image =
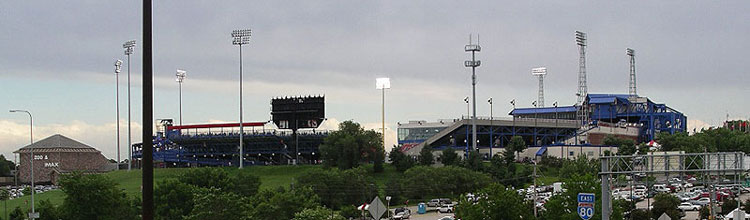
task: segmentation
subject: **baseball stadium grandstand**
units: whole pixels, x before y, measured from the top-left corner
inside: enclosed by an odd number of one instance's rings
[[[680,112],[663,104],[658,104],[645,97],[614,94],[588,94],[582,106],[567,106],[531,108],[515,108],[509,114],[510,118],[488,117],[477,117],[477,150],[486,157],[500,152],[510,141],[512,136],[521,136],[528,146],[537,147],[541,154],[547,146],[571,146],[582,149],[579,153],[585,153],[584,148],[597,148],[590,151],[601,151],[604,138],[609,135],[635,140],[639,143],[653,140],[658,132],[674,133],[687,131],[687,117]],[[437,150],[449,147],[468,151],[471,145],[471,117],[463,117],[459,119],[441,120],[437,122],[415,121],[398,125],[398,143],[401,150],[411,155],[416,155],[425,145]],[[587,114],[579,114],[583,111]]]

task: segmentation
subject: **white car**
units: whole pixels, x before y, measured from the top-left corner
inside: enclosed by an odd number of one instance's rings
[[[445,216],[438,219],[439,220],[454,220],[454,217],[450,216]]]
[[[393,219],[401,220],[402,219],[408,219],[410,216],[410,210],[406,208],[398,208],[394,210],[395,215],[394,213]]]
[[[688,202],[682,202],[678,207],[678,209],[680,209],[684,211],[696,211],[700,209],[702,207],[699,205],[694,205]]]
[[[704,206],[710,203],[710,200],[711,199],[703,197],[705,198],[701,198],[697,200],[694,200],[691,202],[692,204]]]
[[[444,205],[439,208],[438,207],[438,212],[441,213],[452,213],[454,212],[454,208],[452,204],[444,204]]]

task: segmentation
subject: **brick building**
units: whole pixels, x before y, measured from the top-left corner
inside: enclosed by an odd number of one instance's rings
[[[88,173],[104,172],[114,168],[99,150],[87,145],[59,134],[56,134],[24,147],[14,152],[19,154],[20,164],[18,172],[18,177],[20,182],[27,183],[31,182],[30,169],[31,163],[30,158],[32,149],[34,154],[34,183],[56,183],[61,174],[77,171]]]

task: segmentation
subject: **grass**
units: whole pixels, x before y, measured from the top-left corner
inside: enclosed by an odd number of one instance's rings
[[[35,203],[38,207],[39,202],[43,200],[49,200],[53,204],[57,205],[62,204],[65,194],[60,190],[54,190],[46,192],[35,194]],[[30,210],[30,199],[31,201],[30,195],[26,195],[18,198],[7,201],[7,212],[10,213],[16,207],[21,206],[25,213],[27,209]],[[0,202],[0,215],[2,219],[7,219],[6,216],[5,202]]]

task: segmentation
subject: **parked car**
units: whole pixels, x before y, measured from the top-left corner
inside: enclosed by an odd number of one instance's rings
[[[688,202],[684,202],[679,205],[678,206],[679,209],[686,211],[696,211],[700,209],[702,207],[699,205],[695,205]]]
[[[408,219],[410,216],[410,210],[406,208],[396,208],[394,211],[395,215],[394,213],[393,219],[397,220]]]
[[[666,193],[670,192],[670,189],[664,184],[656,184],[658,185],[653,185],[653,187],[654,191],[662,193]]]
[[[691,203],[697,205],[704,206],[710,203],[710,199],[705,197],[701,198],[697,200],[693,200]]]
[[[439,205],[442,205],[440,206],[447,204],[452,204],[452,201],[450,199],[444,198],[440,198],[439,201]]]
[[[436,207],[440,206],[440,200],[438,199],[434,199],[430,200],[430,201],[426,203],[427,207]]]
[[[439,220],[453,220],[455,219],[451,216],[444,216],[438,219]]]
[[[438,207],[438,212],[441,213],[452,213],[454,212],[454,208],[452,204],[444,204],[444,205],[439,208]]]

